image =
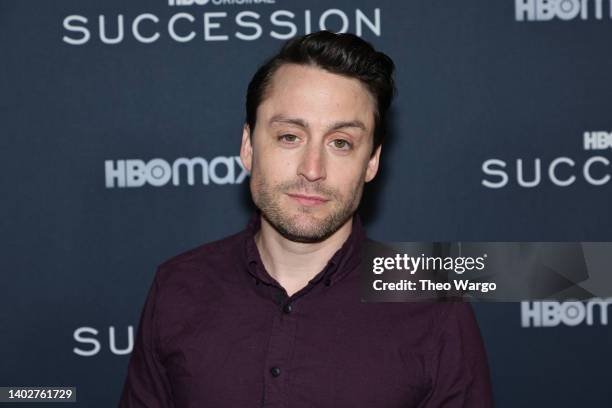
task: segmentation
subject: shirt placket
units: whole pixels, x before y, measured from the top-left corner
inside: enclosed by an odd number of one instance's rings
[[[296,319],[294,313],[294,299],[288,298],[283,289],[278,288],[274,288],[277,292],[277,311],[273,317],[271,332],[267,350],[264,371],[264,389],[262,407],[273,407],[277,408],[288,407],[289,401],[289,379],[291,371],[291,357],[294,349],[296,330]]]

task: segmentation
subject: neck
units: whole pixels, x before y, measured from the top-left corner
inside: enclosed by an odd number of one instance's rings
[[[335,252],[340,249],[352,231],[352,217],[333,234],[323,241],[315,243],[302,243],[289,240],[282,236],[265,218],[261,216],[261,227],[255,236],[255,241],[263,263],[268,273],[286,290],[288,295],[292,295],[307,285],[312,278],[321,272]]]

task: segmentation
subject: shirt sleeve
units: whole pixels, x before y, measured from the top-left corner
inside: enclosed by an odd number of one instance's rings
[[[147,297],[142,313],[134,345],[128,367],[127,375],[119,403],[119,408],[173,408],[171,389],[167,374],[158,354],[157,341],[158,335],[156,315],[157,299],[159,288],[158,278],[159,269]]]
[[[429,359],[428,369],[432,384],[432,388],[419,408],[488,408],[493,407],[493,399],[486,353],[480,332],[472,309],[469,303],[458,301],[440,303],[440,312],[438,322],[436,341],[436,346]]]

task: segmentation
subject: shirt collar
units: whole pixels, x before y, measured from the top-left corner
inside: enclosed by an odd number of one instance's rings
[[[314,278],[310,280],[310,284],[316,284],[323,280],[327,287],[338,281],[359,264],[360,260],[360,251],[363,240],[367,237],[359,216],[356,212],[352,220],[352,229],[350,234],[339,250],[334,253],[323,270],[318,273]],[[245,236],[245,252],[248,270],[255,278],[268,284],[277,285],[279,284],[269,275],[265,269],[255,242],[255,235],[259,230],[261,226],[261,213],[258,211],[252,215],[244,232]]]

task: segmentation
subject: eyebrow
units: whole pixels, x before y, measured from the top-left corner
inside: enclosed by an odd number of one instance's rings
[[[309,130],[309,125],[307,121],[299,118],[293,118],[280,114],[272,117],[269,122],[271,124],[277,123],[281,123],[292,124]],[[331,131],[340,129],[345,128],[358,128],[365,131],[366,127],[362,121],[358,120],[350,120],[348,121],[338,121],[333,123],[328,127],[327,131]]]

